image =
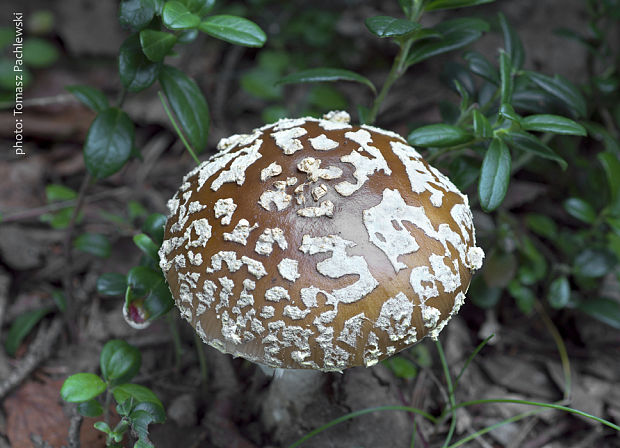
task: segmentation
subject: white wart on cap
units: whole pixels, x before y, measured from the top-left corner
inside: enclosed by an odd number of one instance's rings
[[[312,369],[331,371],[359,365],[370,366],[429,335],[435,338],[463,303],[473,271],[480,268],[484,254],[475,244],[475,235],[468,201],[447,178],[431,166],[398,134],[368,126],[351,126],[346,112],[333,112],[321,118],[284,119],[246,134],[220,140],[218,153],[186,175],[178,192],[167,204],[170,211],[159,261],[182,316],[193,326],[204,342],[224,352],[272,367]]]

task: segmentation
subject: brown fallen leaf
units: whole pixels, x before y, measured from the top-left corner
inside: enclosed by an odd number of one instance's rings
[[[64,414],[59,391],[65,379],[55,380],[45,379],[41,381],[28,381],[6,398],[4,405],[7,421],[7,435],[11,448],[32,448],[32,443],[30,439],[30,434],[37,434],[46,442],[56,448],[68,445],[67,439],[70,417]],[[93,428],[93,423],[100,418],[85,418],[81,426],[80,435],[81,446],[92,448],[105,448],[105,435]],[[111,424],[115,425],[118,420],[118,416],[113,416]]]

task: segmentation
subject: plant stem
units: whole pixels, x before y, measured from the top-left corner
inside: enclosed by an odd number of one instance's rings
[[[111,403],[111,399],[112,395],[109,388],[107,388],[106,391],[105,399],[104,404],[104,422],[109,425],[109,408]]]
[[[206,359],[204,351],[204,344],[198,334],[194,332],[194,340],[200,367],[200,372],[203,386],[206,386],[208,379],[208,368]]]
[[[535,308],[541,317],[545,326],[551,334],[557,347],[561,362],[564,378],[564,401],[570,402],[572,391],[571,368],[567,350],[561,335],[553,322],[549,317],[544,308],[537,299],[535,302]]]
[[[65,235],[63,246],[63,253],[65,261],[65,268],[62,281],[63,283],[63,288],[66,300],[66,309],[64,314],[66,326],[67,326],[71,340],[75,341],[77,337],[76,306],[73,295],[72,278],[72,242],[76,224],[78,218],[85,201],[86,192],[91,181],[91,175],[87,172],[82,181],[78,194],[77,201],[72,213]]]
[[[437,339],[436,344],[437,349],[443,369],[447,385],[450,405],[452,416],[448,434],[447,435],[443,445],[442,446],[443,448],[448,447],[453,435],[456,428],[456,403],[454,390],[452,381],[448,366],[443,349],[441,342]]]
[[[181,367],[181,357],[183,350],[178,329],[175,318],[171,312],[166,315],[169,325],[169,327],[173,342],[175,350],[175,366],[177,370]]]
[[[406,59],[412,44],[413,44],[414,40],[413,38],[408,38],[400,45],[400,49],[393,62],[391,69],[378,95],[376,96],[367,118],[367,124],[374,124],[381,106],[388,92],[394,83],[406,70]]]
[[[187,141],[176,122],[171,112],[168,107],[163,94],[159,90],[158,95],[166,113],[174,128],[185,147],[193,158],[197,165],[200,165],[200,161],[196,155],[194,151]]]

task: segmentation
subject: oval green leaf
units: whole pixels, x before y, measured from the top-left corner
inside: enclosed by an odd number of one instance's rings
[[[587,132],[584,127],[572,120],[561,116],[544,114],[539,114],[526,117],[521,120],[521,124],[522,128],[528,131],[548,132],[558,134],[586,136]]]
[[[517,279],[513,279],[509,284],[507,288],[510,294],[515,300],[518,308],[525,314],[529,314],[533,309],[536,299],[534,292],[528,287],[520,283]]]
[[[148,235],[142,233],[134,236],[133,240],[136,246],[145,254],[150,258],[157,264],[159,263],[159,259],[158,252],[159,248]]]
[[[505,50],[510,57],[511,62],[514,68],[518,70],[524,65],[525,54],[522,42],[514,29],[508,22],[503,14],[499,12],[499,23],[503,33]]]
[[[150,61],[143,52],[138,34],[134,34],[125,40],[119,51],[119,74],[122,83],[129,92],[137,92],[145,89],[151,85],[157,78],[161,64]]]
[[[439,34],[441,38],[424,40],[414,44],[410,51],[406,62],[408,66],[422,61],[433,56],[464,47],[469,44],[480,38],[483,32],[488,31],[489,27],[488,23],[483,20],[475,18],[460,18],[445,21],[433,28],[432,31]]]
[[[158,62],[162,61],[176,43],[177,39],[175,35],[165,32],[147,29],[141,31],[139,36],[142,50],[146,57],[153,62]]]
[[[511,168],[511,156],[507,145],[500,138],[494,138],[491,143],[486,153],[482,164],[478,189],[478,193],[483,210],[487,212],[495,210],[502,202],[506,194],[510,180]]]
[[[113,395],[117,403],[122,403],[131,398],[135,400],[136,404],[146,402],[155,404],[163,408],[163,405],[159,399],[151,390],[144,386],[137,384],[127,383],[114,387],[112,390]]]
[[[594,223],[597,217],[597,214],[595,210],[589,203],[582,199],[573,197],[565,200],[563,204],[564,208],[568,214],[577,219],[586,223],[590,224]]]
[[[549,303],[553,308],[560,309],[565,307],[568,303],[570,299],[570,286],[568,278],[566,276],[562,276],[555,279],[550,285],[547,298]]]
[[[165,3],[163,10],[162,17],[164,25],[171,30],[178,30],[196,28],[200,23],[200,17],[190,12],[188,8],[182,3],[178,1],[169,1]]]
[[[199,152],[203,150],[207,143],[210,117],[206,99],[195,82],[181,71],[171,66],[163,66],[159,76],[159,80],[166,97],[184,132],[193,148]]]
[[[92,399],[84,402],[78,403],[77,407],[77,411],[81,416],[88,417],[97,417],[103,414],[103,408],[100,402],[96,399]]]
[[[111,296],[119,296],[124,294],[127,286],[127,280],[125,275],[118,273],[103,273],[98,279],[96,285],[97,292],[102,295]]]
[[[155,13],[155,9],[151,3],[140,0],[126,0],[121,2],[119,13],[119,22],[124,26],[136,30],[146,27],[153,18]]]
[[[109,107],[108,101],[105,95],[99,90],[90,86],[80,85],[66,86],[65,89],[71,93],[82,103],[91,109],[96,112],[101,112]]]
[[[419,24],[408,20],[396,18],[388,16],[376,16],[365,19],[365,24],[369,31],[381,38],[396,37],[401,37],[409,34],[420,28]]]
[[[612,270],[616,265],[616,260],[614,255],[606,250],[598,249],[584,249],[575,259],[573,265],[575,275],[592,278],[597,278],[602,277]]]
[[[474,109],[472,113],[473,123],[473,127],[475,136],[481,138],[491,138],[493,135],[493,130],[488,120],[478,109]]]
[[[448,147],[463,144],[473,140],[473,135],[461,128],[456,126],[445,124],[433,124],[418,128],[409,134],[407,140],[412,146],[427,147]]]
[[[605,171],[610,191],[611,201],[612,205],[616,203],[620,197],[620,161],[617,155],[610,152],[602,152],[598,154],[598,158]]]
[[[516,149],[531,152],[541,157],[557,162],[563,170],[568,166],[566,161],[561,157],[552,149],[533,135],[526,132],[514,131],[503,135],[502,139],[512,147]]]
[[[531,72],[525,72],[527,78],[539,87],[565,104],[573,113],[577,117],[585,117],[587,114],[587,108],[586,101],[579,89],[566,79],[558,75],[553,78],[539,73]]]
[[[144,222],[142,226],[142,230],[147,234],[152,237],[155,242],[160,245],[163,241],[164,235],[164,229],[167,219],[165,215],[158,213],[153,213],[148,216]]]
[[[60,392],[61,398],[65,401],[73,403],[77,403],[89,401],[102,393],[106,390],[106,383],[98,376],[91,373],[78,373],[68,377],[64,382]]]
[[[504,51],[500,49],[500,56],[499,60],[500,70],[500,82],[501,104],[511,104],[514,87],[513,72],[512,63],[509,55]]]
[[[620,330],[620,305],[616,300],[605,298],[591,298],[582,302],[578,305],[578,309],[606,324],[612,327]]]
[[[277,83],[278,85],[283,84],[299,83],[322,82],[347,81],[357,82],[368,86],[376,95],[376,89],[373,83],[365,77],[349,70],[333,68],[314,68],[311,69],[300,71],[281,78]]]
[[[495,85],[500,85],[500,78],[498,70],[480,53],[474,51],[470,51],[465,53],[463,57],[467,62],[468,67],[471,72],[485,79]]]
[[[139,350],[133,346],[122,340],[111,340],[106,343],[103,348],[100,355],[100,365],[103,378],[112,385],[120,384],[128,382],[136,375],[140,368],[141,364],[141,354]]]
[[[89,254],[104,258],[109,257],[111,250],[111,246],[109,241],[105,235],[92,233],[84,233],[77,237],[74,242],[74,247],[79,250]]]
[[[6,351],[9,356],[14,356],[19,346],[25,337],[29,334],[39,321],[49,313],[53,308],[46,307],[44,308],[27,311],[17,316],[13,321],[9,330],[5,343],[5,347]]]
[[[211,36],[232,44],[250,47],[261,47],[265,44],[267,37],[263,30],[259,26],[253,22],[244,18],[230,15],[215,15],[207,18],[201,22],[198,28],[201,31]]]

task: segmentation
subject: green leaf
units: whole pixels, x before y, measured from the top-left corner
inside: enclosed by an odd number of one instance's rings
[[[575,135],[586,136],[587,134],[586,129],[582,126],[574,121],[561,116],[544,114],[527,116],[521,120],[521,124],[522,128],[528,131],[548,132],[558,134]]]
[[[480,19],[474,18],[459,18],[442,22],[431,30],[441,35],[441,38],[420,41],[413,45],[410,51],[406,62],[408,66],[422,61],[433,56],[463,47],[473,42],[481,37],[482,33],[488,31],[489,27],[488,23]]]
[[[158,252],[159,248],[148,235],[142,233],[134,236],[133,240],[137,247],[141,249],[143,253],[144,253],[149,257],[156,263],[159,263],[159,259]]]
[[[161,273],[144,266],[136,266],[130,270],[127,278],[128,288],[125,300],[125,308],[137,307],[136,311],[147,320],[152,320],[165,314],[175,305],[169,289],[165,280]]]
[[[119,13],[119,21],[121,25],[135,30],[141,29],[147,26],[154,17],[155,11],[153,5],[141,0],[127,0],[121,2]]]
[[[597,249],[585,249],[575,258],[573,266],[575,275],[592,278],[598,278],[606,275],[609,271],[615,267],[616,261],[615,256],[605,250]]]
[[[618,159],[618,155],[607,152],[602,152],[598,154],[598,158],[605,171],[610,191],[610,195],[611,203],[614,204],[620,199],[620,160]]]
[[[512,100],[514,85],[512,73],[513,67],[509,55],[504,51],[500,49],[500,80],[501,102],[503,104],[510,104]]]
[[[177,37],[170,33],[148,29],[145,29],[140,32],[139,36],[142,49],[147,58],[153,62],[161,62],[173,47],[177,41]]]
[[[562,276],[555,279],[550,285],[547,298],[550,305],[554,308],[559,309],[564,308],[568,304],[570,297],[570,286],[568,278],[566,276]]]
[[[138,372],[141,365],[141,352],[135,347],[122,340],[110,340],[104,346],[100,355],[100,365],[103,378],[112,386],[129,382]]]
[[[179,1],[169,1],[165,3],[162,15],[163,22],[166,27],[172,30],[178,30],[196,28],[200,23],[200,17],[190,12],[188,8],[184,4]]]
[[[496,0],[432,0],[425,5],[424,10],[427,11],[431,11],[443,9],[450,9],[468,7],[494,2]]]
[[[61,312],[65,312],[67,307],[66,298],[64,294],[61,290],[56,289],[51,292],[51,295],[53,300],[57,307]]]
[[[97,292],[102,295],[111,296],[120,296],[124,294],[127,286],[127,280],[125,275],[118,273],[103,273],[98,279],[96,285]]]
[[[587,114],[587,107],[585,99],[577,87],[561,76],[557,75],[553,78],[545,75],[533,72],[524,72],[528,79],[545,91],[565,104],[573,113],[577,117],[585,117]]]
[[[93,424],[94,428],[106,434],[110,435],[114,432],[112,430],[106,422],[102,421],[98,421]]]
[[[417,375],[417,368],[412,362],[405,358],[401,356],[395,356],[384,361],[384,364],[393,372],[396,377],[403,379],[414,379]]]
[[[164,235],[164,230],[167,219],[165,215],[158,213],[153,213],[148,216],[142,226],[142,230],[147,234],[152,237],[155,242],[160,245],[163,241]]]
[[[215,0],[181,0],[181,4],[182,3],[193,13],[201,17],[203,17],[210,12],[213,8],[215,4]]]
[[[587,314],[612,327],[620,330],[620,303],[614,300],[605,298],[594,298],[592,299],[588,299],[582,302],[578,305],[578,309]]]
[[[24,338],[29,334],[39,321],[40,321],[53,309],[49,307],[27,311],[17,316],[13,321],[9,330],[5,343],[5,347],[6,351],[9,356],[14,356]]]
[[[103,414],[103,408],[100,402],[96,399],[92,399],[84,402],[78,403],[77,408],[77,412],[81,415],[85,417],[97,417]]]
[[[98,376],[91,373],[78,373],[68,377],[64,382],[60,392],[61,398],[65,401],[73,403],[85,402],[90,400],[103,393],[106,389],[106,383]]]
[[[396,18],[388,16],[376,16],[365,19],[365,24],[369,31],[381,38],[396,37],[400,37],[405,36],[415,31],[420,28],[419,24],[408,20]]]
[[[320,82],[347,81],[357,82],[368,86],[376,95],[376,89],[373,83],[368,79],[354,72],[345,69],[329,68],[314,68],[312,69],[304,70],[291,74],[280,79],[277,83],[278,85],[283,84],[299,83]]]
[[[474,51],[470,51],[465,53],[463,57],[467,61],[469,70],[473,73],[485,79],[495,85],[499,86],[500,82],[500,76],[498,70],[480,53]]]
[[[513,67],[518,70],[523,66],[525,55],[523,45],[519,37],[513,27],[508,22],[503,14],[499,12],[499,21],[502,31],[504,39],[504,47],[510,58]]]
[[[159,406],[163,409],[163,405],[159,399],[151,390],[144,386],[138,384],[126,383],[115,387],[112,390],[113,395],[117,403],[122,403],[129,399],[135,400],[135,402],[140,403],[146,402],[155,404]]]
[[[493,130],[488,120],[478,109],[474,109],[472,113],[473,123],[473,127],[475,136],[479,138],[491,138],[493,135]]]
[[[586,223],[590,224],[594,223],[597,217],[597,214],[593,207],[587,202],[582,199],[576,198],[570,198],[565,200],[563,204],[564,208],[568,214],[577,219]]]
[[[502,139],[513,148],[533,153],[541,157],[557,162],[562,169],[566,169],[568,165],[566,161],[552,150],[551,148],[532,135],[526,132],[516,131],[512,131],[502,136]]]
[[[82,103],[91,109],[96,112],[101,112],[109,107],[108,101],[105,95],[99,90],[90,86],[80,85],[75,85],[64,87]]]
[[[477,306],[484,309],[489,309],[495,307],[499,301],[502,295],[502,289],[497,287],[490,287],[486,285],[482,276],[478,275],[473,277],[468,293],[468,298]]]
[[[198,28],[201,31],[215,38],[237,45],[249,47],[261,47],[265,44],[267,37],[263,30],[259,26],[253,22],[244,18],[230,15],[214,15],[207,18],[201,22]]]
[[[473,140],[473,135],[461,128],[456,126],[445,124],[435,124],[420,127],[410,133],[407,139],[412,146],[429,147],[448,147],[463,144]]]
[[[507,119],[517,123],[520,123],[522,119],[516,112],[511,104],[506,103],[502,103],[498,112],[500,116]]]
[[[554,220],[545,215],[531,213],[526,216],[526,222],[528,227],[535,233],[546,238],[553,240],[557,237],[558,230],[557,226]]]
[[[102,234],[84,233],[77,237],[74,242],[74,247],[79,250],[99,257],[105,258],[109,257],[111,250],[111,246],[109,241],[106,236]]]
[[[150,422],[157,423],[164,423],[166,419],[165,411],[164,408],[153,402],[143,402],[138,404],[134,407],[133,411],[140,411],[144,412],[148,414],[150,418]],[[132,416],[130,413],[130,419]]]
[[[518,249],[522,256],[521,264],[518,271],[518,276],[521,283],[528,285],[532,285],[544,278],[547,271],[547,262],[545,258],[530,238],[524,236]]]
[[[75,199],[77,196],[77,192],[70,188],[57,184],[48,184],[45,188],[46,194],[46,198],[48,202],[61,201],[65,201]]]
[[[500,138],[494,138],[491,143],[484,157],[481,169],[478,191],[481,207],[487,212],[495,210],[502,202],[507,192],[510,179],[511,169],[511,155],[508,147]]]
[[[34,68],[42,68],[50,66],[59,58],[59,52],[56,46],[46,40],[38,38],[28,38],[23,42],[22,56],[24,64]]]
[[[121,46],[119,53],[119,74],[122,83],[129,92],[138,92],[147,88],[156,80],[160,70],[161,64],[152,62],[146,57],[142,51],[139,35],[135,34],[126,39]]]
[[[532,312],[536,298],[532,290],[526,286],[520,283],[517,279],[513,279],[509,284],[507,288],[510,294],[515,300],[518,308],[525,314],[529,314]]]
[[[181,71],[173,67],[166,65],[162,67],[159,77],[160,83],[168,101],[181,126],[182,130],[195,150],[199,152],[206,147],[208,135],[210,118],[207,103],[205,98],[195,81],[190,78]]]

